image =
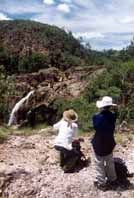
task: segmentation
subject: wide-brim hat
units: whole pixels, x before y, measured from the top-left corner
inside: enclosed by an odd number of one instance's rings
[[[76,122],[78,120],[78,116],[76,112],[72,109],[68,109],[70,110],[64,111],[63,115],[63,119],[69,122]]]
[[[117,104],[114,104],[111,97],[107,96],[105,96],[102,98],[103,99],[96,102],[96,106],[99,108],[102,108],[108,106],[117,106]]]

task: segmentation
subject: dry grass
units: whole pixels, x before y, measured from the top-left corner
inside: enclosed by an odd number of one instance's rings
[[[0,129],[0,143],[2,143],[6,140],[7,140],[9,133],[10,135],[10,130],[6,127],[5,126],[1,126]]]

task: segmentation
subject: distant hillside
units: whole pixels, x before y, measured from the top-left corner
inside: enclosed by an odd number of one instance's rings
[[[42,68],[55,67],[59,68],[64,70],[72,66],[78,66],[84,64],[87,56],[87,52],[85,48],[81,45],[79,41],[74,38],[71,32],[67,32],[55,26],[51,26],[46,24],[42,24],[37,22],[21,20],[16,20],[12,21],[0,21],[0,65],[4,65],[8,73],[23,72],[35,72]]]

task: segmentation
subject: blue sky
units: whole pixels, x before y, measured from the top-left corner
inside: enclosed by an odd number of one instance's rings
[[[72,0],[0,0],[0,20],[26,19],[37,21],[44,23],[52,24],[65,29],[66,31],[71,30],[76,38],[83,37],[84,42],[89,42],[94,50],[95,49],[100,50],[113,48],[114,49],[121,49],[129,44],[132,39],[134,35],[134,0]]]

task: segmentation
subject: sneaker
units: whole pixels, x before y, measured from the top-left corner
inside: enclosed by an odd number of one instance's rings
[[[120,185],[121,183],[117,180],[113,180],[115,181],[111,181],[107,182],[112,186],[116,186],[115,187]]]
[[[121,184],[118,180],[114,180],[116,181],[110,181],[108,182],[110,187],[111,187],[111,189],[115,190],[119,188]]]
[[[109,185],[105,184],[101,184],[97,182],[94,182],[94,185],[96,188],[105,192],[105,191],[109,190]]]

